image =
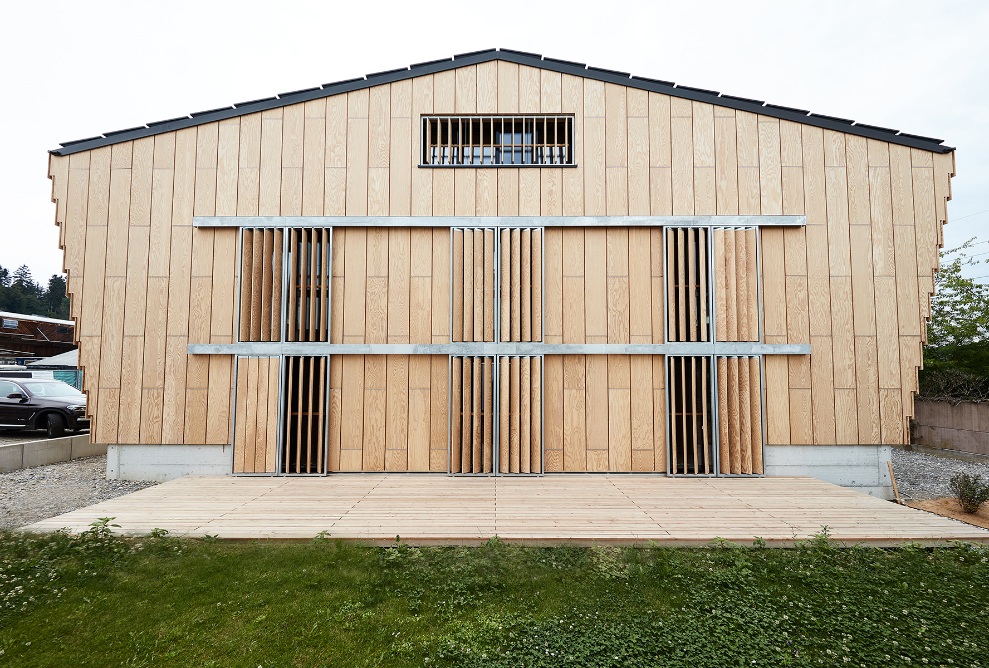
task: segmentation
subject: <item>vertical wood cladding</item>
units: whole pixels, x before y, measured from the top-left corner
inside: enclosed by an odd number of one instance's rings
[[[329,471],[373,471],[446,472],[448,468],[448,407],[449,357],[437,355],[337,355],[330,358],[329,421]]]
[[[244,229],[242,237],[240,282],[240,322],[239,337],[241,341],[280,341],[282,321],[281,315],[283,234],[282,229]],[[290,236],[296,233],[291,231]]]
[[[664,343],[663,309],[664,291],[663,245],[662,230],[655,228],[546,228],[543,232],[545,237],[544,320],[544,343]]]
[[[274,473],[276,469],[277,437],[279,414],[279,383],[280,361],[279,357],[240,357],[237,362],[236,407],[233,449],[233,472],[238,473]]]
[[[337,228],[333,232],[331,343],[450,343],[451,271],[450,230],[445,228]]]
[[[543,402],[541,387],[542,378],[541,357],[499,357],[499,416],[500,424],[498,469],[500,473],[542,473],[542,420],[541,415]]]
[[[510,341],[529,342],[542,340],[542,291],[543,281],[542,262],[542,229],[501,229],[500,260],[500,341]]]
[[[759,359],[755,357],[717,357],[717,386],[719,445],[719,471],[723,474],[763,474],[762,410]]]
[[[450,472],[470,474],[492,473],[494,469],[494,445],[496,416],[494,399],[495,387],[495,360],[491,357],[454,357],[450,360],[451,370]]]
[[[452,342],[472,342],[495,341],[495,314],[497,297],[495,267],[497,251],[496,246],[497,241],[495,228],[481,229],[455,229],[451,231],[452,237]]]
[[[811,343],[813,355],[765,358],[767,443],[903,443],[913,398],[954,162],[953,154],[937,154],[812,126],[503,62],[490,62],[50,159],[56,215],[95,441],[105,443],[230,443],[233,361],[228,355],[188,356],[188,343],[232,343],[240,327],[235,320],[238,232],[233,229],[192,228],[193,215],[520,215],[807,215],[806,228],[764,229],[759,234],[765,343]],[[657,230],[547,229],[544,342],[662,342],[662,293],[661,236]],[[449,230],[334,230],[331,342],[449,342]],[[576,168],[420,169],[420,114],[574,113]],[[547,471],[553,460],[547,432]],[[599,361],[583,369],[599,375]]]
[[[666,471],[666,423],[665,374],[663,356],[631,355],[546,355],[544,359],[544,392],[545,472],[637,472]]]
[[[755,229],[715,229],[713,233],[714,253],[714,284],[716,335],[716,341],[759,341],[759,310],[758,296],[757,245]]]

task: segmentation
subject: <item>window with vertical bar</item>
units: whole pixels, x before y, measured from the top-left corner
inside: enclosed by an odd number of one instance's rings
[[[573,116],[536,115],[532,116],[422,116],[421,166],[570,166],[574,164],[574,149]]]
[[[287,474],[302,474],[325,473],[326,441],[327,358],[322,356],[285,357],[282,426],[283,430],[281,465],[281,472]]]
[[[710,357],[668,356],[669,423],[670,435],[669,452],[670,472],[674,474],[699,475],[713,475],[715,471],[713,456],[713,436],[711,428],[713,408],[711,389],[712,374]]]
[[[287,326],[285,339],[289,341],[310,342],[324,342],[329,340],[330,314],[330,289],[331,231],[326,228],[296,228],[288,230],[287,266],[288,286],[286,309]]]

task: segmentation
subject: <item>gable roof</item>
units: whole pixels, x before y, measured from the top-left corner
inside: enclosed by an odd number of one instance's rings
[[[63,156],[123,142],[311,100],[477,64],[500,60],[672,96],[769,116],[939,153],[950,153],[954,148],[943,145],[943,140],[921,136],[765,102],[633,75],[525,52],[506,49],[490,49],[457,55],[451,58],[421,63],[398,69],[369,74],[365,76],[237,104],[227,107],[193,113],[188,116],[149,123],[143,126],[106,133],[100,136],[61,143],[59,148],[49,151],[52,155]]]

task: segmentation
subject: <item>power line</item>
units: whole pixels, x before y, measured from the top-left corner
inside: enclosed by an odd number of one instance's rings
[[[964,247],[960,247],[956,249],[951,249],[951,252],[957,252],[965,250],[970,247],[979,245],[989,243],[989,240],[984,240],[969,244]]]
[[[989,210],[985,210],[964,216],[960,218],[955,218],[950,222],[955,222],[972,217],[985,213],[989,212]]]

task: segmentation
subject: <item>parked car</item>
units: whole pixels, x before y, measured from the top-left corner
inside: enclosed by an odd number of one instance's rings
[[[45,429],[49,438],[64,436],[66,430],[77,431],[89,428],[89,421],[86,415],[86,395],[69,385],[61,381],[30,378],[0,378],[0,428],[13,428],[29,430]]]

